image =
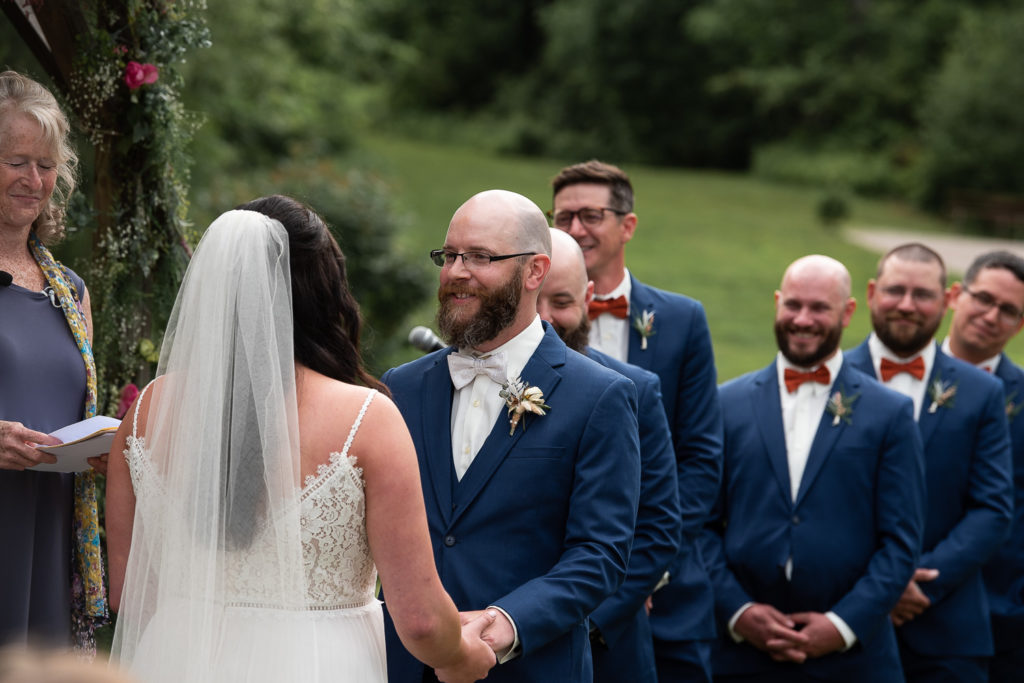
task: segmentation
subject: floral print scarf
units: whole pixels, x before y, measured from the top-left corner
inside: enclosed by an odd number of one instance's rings
[[[107,604],[104,580],[97,505],[96,472],[90,471],[74,474],[74,489],[72,583],[72,611],[71,620],[73,644],[76,650],[90,655],[95,653],[94,628],[106,622]],[[57,298],[86,367],[86,396],[82,419],[94,417],[97,411],[97,374],[82,303],[66,268],[56,260],[33,232],[29,238],[29,247],[36,261]]]

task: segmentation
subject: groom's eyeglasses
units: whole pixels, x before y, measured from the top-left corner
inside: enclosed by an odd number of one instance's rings
[[[441,249],[436,249],[429,252],[431,260],[439,267],[451,267],[457,258],[461,256],[464,266],[469,269],[487,267],[491,262],[504,260],[521,256],[535,255],[537,252],[526,252],[504,255],[492,255],[480,252],[471,252],[459,253]]]

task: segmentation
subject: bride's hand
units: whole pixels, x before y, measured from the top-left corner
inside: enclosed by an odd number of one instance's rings
[[[489,671],[496,663],[496,657],[490,646],[481,637],[482,632],[493,624],[497,615],[496,610],[484,610],[474,618],[463,623],[462,628],[462,650],[464,655],[458,665],[435,670],[438,679],[443,683],[468,683],[486,678]]]

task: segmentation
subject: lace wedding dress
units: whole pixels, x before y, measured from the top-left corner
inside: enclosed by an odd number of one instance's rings
[[[298,498],[305,592],[286,604],[275,604],[268,596],[281,594],[274,535],[269,529],[257,530],[247,547],[215,551],[225,553],[223,585],[216,593],[225,597],[213,614],[212,641],[201,660],[207,662],[204,680],[223,682],[265,682],[318,681],[371,683],[387,681],[381,606],[374,596],[377,576],[368,545],[362,472],[348,451],[366,411],[377,392],[369,392],[340,452],[331,453],[329,464],[321,465],[316,475],[308,476]],[[187,667],[195,646],[183,631],[194,599],[187,594],[162,603],[142,632],[130,661],[130,670],[144,682],[195,680]],[[143,438],[136,437],[137,413],[125,452],[137,501],[136,525],[141,523],[148,539],[161,534],[154,528],[176,502],[167,498],[161,477]]]

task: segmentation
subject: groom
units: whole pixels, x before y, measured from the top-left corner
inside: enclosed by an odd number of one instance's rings
[[[494,190],[474,195],[454,213],[442,248],[431,253],[440,272],[438,326],[452,346],[387,372],[383,377],[406,421],[418,453],[429,528],[440,579],[461,611],[495,607],[499,617],[485,635],[498,654],[499,664],[488,677],[488,681],[590,682],[592,675],[588,615],[619,586],[625,574],[638,505],[639,463],[635,389],[630,381],[568,349],[550,326],[543,324],[537,314],[537,295],[550,267],[551,242],[545,217],[536,205],[516,193]],[[386,619],[389,681],[407,683],[433,679],[406,651]]]

